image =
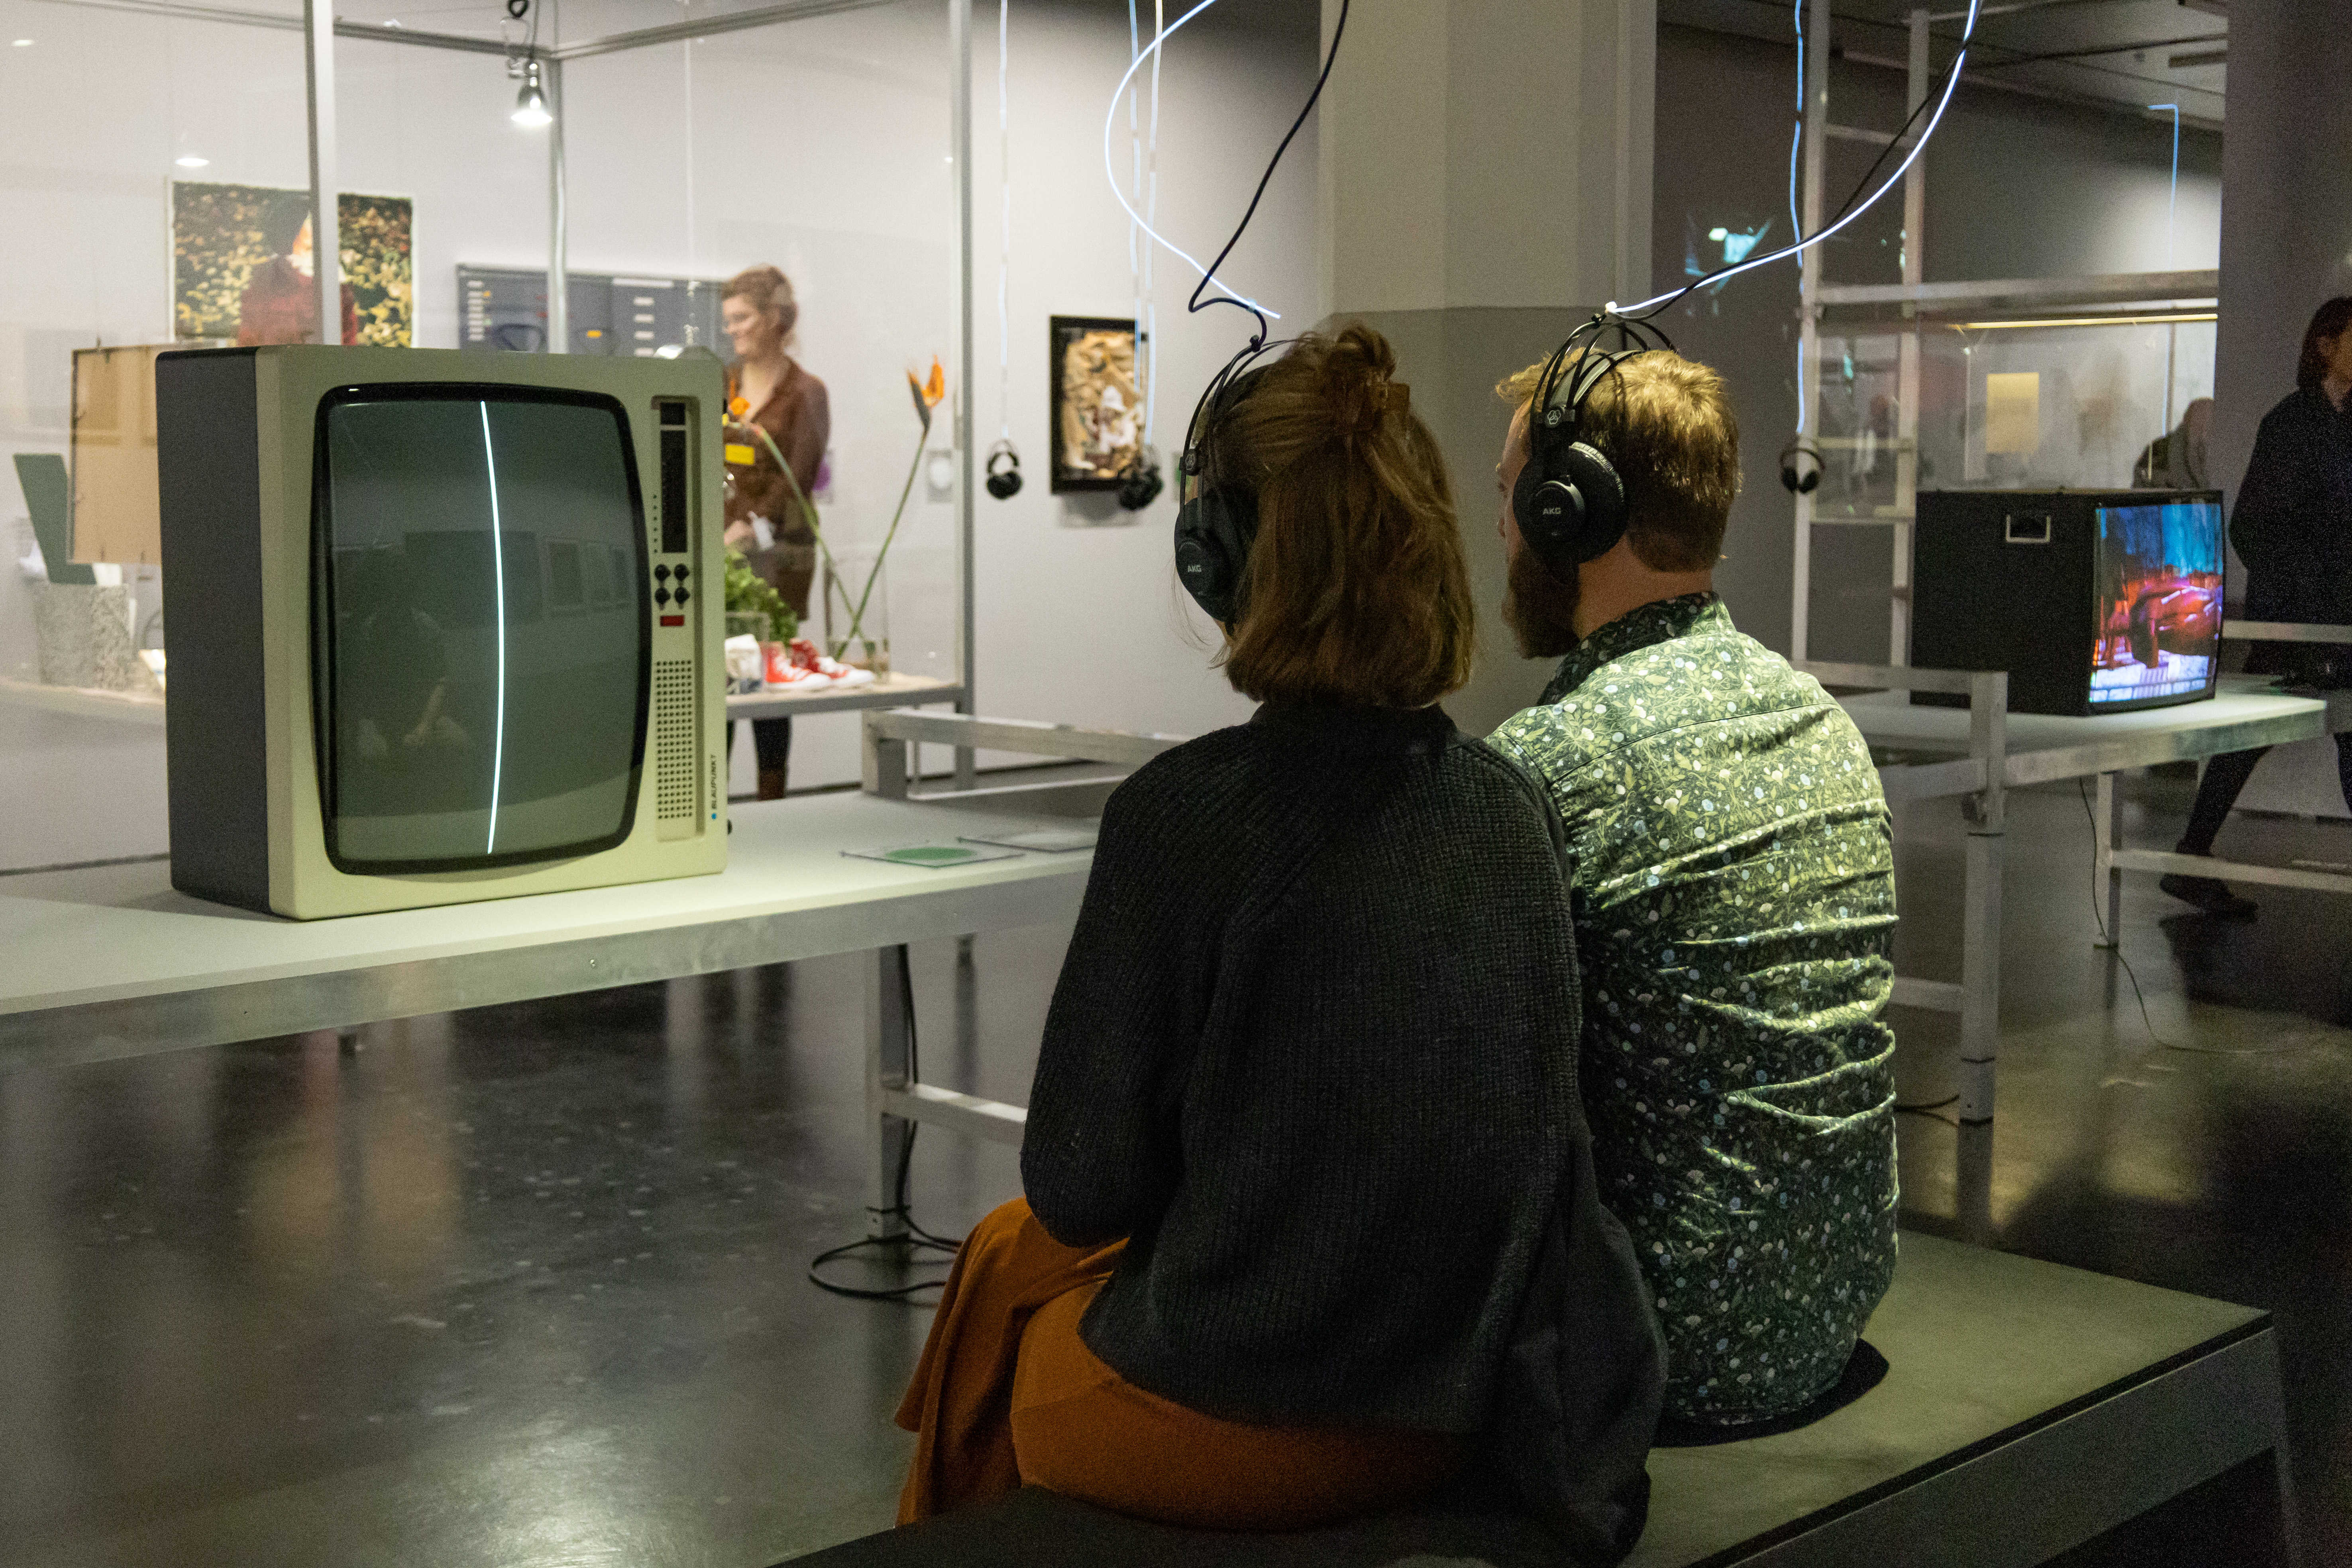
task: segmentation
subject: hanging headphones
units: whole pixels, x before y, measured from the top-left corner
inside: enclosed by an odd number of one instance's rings
[[[1024,481],[1018,452],[1009,439],[1001,439],[990,449],[985,465],[984,487],[992,497],[1001,500],[1011,499],[1021,490]],[[1001,461],[1006,465],[1001,471],[998,466]]]
[[[1211,382],[1193,413],[1181,461],[1182,471],[1195,481],[1192,494],[1181,504],[1174,527],[1174,557],[1179,577],[1189,595],[1213,619],[1228,626],[1240,619],[1240,592],[1249,551],[1257,531],[1258,512],[1256,493],[1218,479],[1212,447],[1213,429],[1244,399],[1259,371],[1246,368],[1272,346],[1255,339]]]
[[[1118,505],[1128,511],[1140,511],[1159,496],[1165,487],[1156,452],[1149,447],[1139,447],[1138,456],[1122,474],[1117,495]]]
[[[1623,535],[1628,520],[1624,483],[1606,455],[1584,437],[1581,424],[1584,407],[1597,387],[1625,362],[1654,349],[1673,352],[1663,334],[1639,322],[1597,315],[1572,333],[1546,364],[1528,410],[1528,458],[1512,488],[1512,513],[1523,541],[1555,578],[1573,580],[1577,567],[1607,552]],[[1617,331],[1622,347],[1606,353],[1599,345],[1604,331]]]
[[[1820,451],[1806,437],[1800,435],[1782,449],[1779,458],[1780,482],[1790,493],[1801,495],[1812,493],[1819,486],[1822,474],[1823,465]]]

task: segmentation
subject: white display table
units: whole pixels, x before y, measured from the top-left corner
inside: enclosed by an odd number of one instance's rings
[[[1090,852],[1039,853],[933,870],[844,856],[843,850],[940,841],[990,829],[1071,826],[1068,818],[1030,818],[998,797],[973,808],[844,794],[736,805],[729,868],[717,875],[303,923],[249,913],[175,893],[162,860],[0,879],[0,1070],[131,1057],[865,950],[878,950],[867,988],[866,1047],[877,1149],[868,1178],[870,1205],[885,1210],[907,1121],[892,1109],[972,1128],[964,1097],[884,1078],[883,1050],[901,1060],[906,1022],[898,983],[908,942],[1073,919],[1092,858]],[[982,1112],[981,1128],[1005,1121]]]

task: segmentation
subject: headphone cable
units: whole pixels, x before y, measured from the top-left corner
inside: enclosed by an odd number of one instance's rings
[[[1195,287],[1186,304],[1188,315],[1217,303],[1232,303],[1247,310],[1258,321],[1257,339],[1262,342],[1269,330],[1265,313],[1256,306],[1231,296],[1202,301],[1202,295],[1217,268],[1227,259],[1246,230],[1280,162],[1316,106],[1333,68],[1349,14],[1349,0],[1340,0],[1339,13],[1320,73],[1304,105],[1269,162],[1237,226]]]
[[[1836,217],[1813,234],[1798,237],[1792,243],[1760,258],[1753,258],[1718,268],[1679,288],[1624,308],[1611,300],[1604,314],[1646,322],[1694,291],[1736,276],[1795,256],[1820,244],[1882,199],[1924,153],[1956,91],[1984,1],[1971,0],[1958,51],[1944,73],[1941,96],[1931,91],[1906,122],[1905,131],[1931,102],[1936,111],[1894,174],[1864,200],[1860,198],[1871,177],[1867,174],[1842,205]],[[1873,174],[1903,136],[1899,132],[1873,166]]]
[[[1000,440],[1009,446],[1011,441],[1009,344],[1009,290],[1011,199],[1008,72],[1009,65],[1009,0],[1000,0],[998,82],[1000,136],[1000,261],[997,297],[1000,333]]]

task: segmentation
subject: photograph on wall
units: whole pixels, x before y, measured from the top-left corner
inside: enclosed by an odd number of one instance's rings
[[[1115,489],[1127,469],[1139,460],[1142,440],[1143,409],[1136,381],[1136,328],[1133,320],[1055,316],[1050,322],[1052,409],[1051,489],[1055,492]]]
[[[308,190],[176,180],[172,185],[174,336],[181,341],[211,340],[250,345],[320,341]],[[413,202],[408,198],[343,192],[336,201],[343,285],[341,342],[375,346],[411,346],[414,321]]]
[[[2096,579],[2100,619],[2089,700],[2095,707],[2178,697],[2201,691],[2212,682],[2218,665],[2222,609],[2222,513],[2217,500],[2098,508]]]

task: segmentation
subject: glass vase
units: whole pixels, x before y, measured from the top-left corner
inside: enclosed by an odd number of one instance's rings
[[[836,551],[824,574],[824,631],[826,655],[852,667],[871,670],[877,678],[888,676],[890,668],[887,560],[870,550]]]

